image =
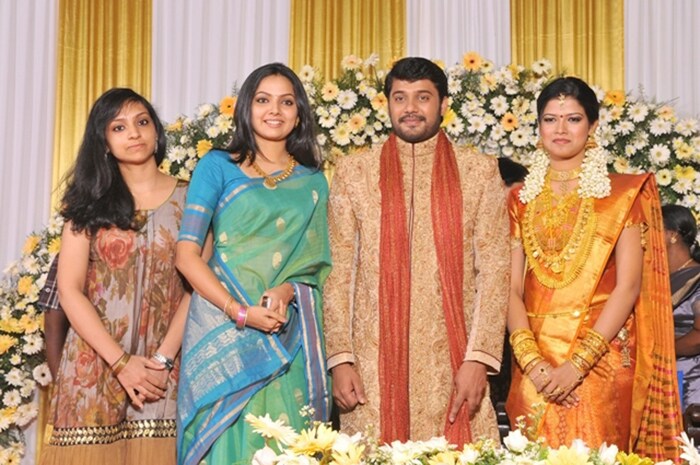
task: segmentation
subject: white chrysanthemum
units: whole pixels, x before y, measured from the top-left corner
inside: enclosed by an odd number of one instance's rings
[[[457,93],[461,90],[462,86],[462,81],[459,79],[448,78],[448,93],[452,95],[456,94]]]
[[[337,121],[334,117],[330,116],[325,116],[321,117],[318,119],[319,125],[323,128],[331,128],[335,126]]]
[[[695,208],[698,202],[699,197],[695,194],[692,192],[690,192],[681,199],[680,203],[681,205],[691,209]]]
[[[363,60],[352,54],[346,56],[341,59],[341,68],[344,70],[355,70],[360,68],[363,64]]]
[[[651,122],[649,130],[651,134],[657,136],[671,132],[673,126],[671,121],[659,118],[656,118]]]
[[[483,133],[487,128],[487,127],[482,118],[477,116],[474,116],[468,119],[469,127],[468,125],[467,129],[469,133]]]
[[[529,443],[529,441],[526,436],[523,435],[520,429],[515,429],[517,430],[510,431],[507,437],[503,439],[504,444],[510,451],[514,452],[519,453],[523,452]]]
[[[463,121],[458,117],[454,117],[450,122],[445,128],[447,133],[455,137],[457,137],[461,135],[464,129]]]
[[[683,452],[680,456],[680,458],[686,461],[691,465],[700,465],[700,452],[696,448],[694,443],[694,439],[689,438],[686,432],[682,432],[680,437],[677,438],[681,443],[680,447]]]
[[[14,389],[6,392],[3,396],[3,404],[8,407],[16,407],[20,405],[22,400],[19,391]]]
[[[198,106],[197,111],[196,109],[196,114],[199,119],[204,118],[211,114],[214,110],[214,106],[212,104],[206,103]]]
[[[169,151],[168,158],[169,159],[174,162],[180,162],[184,160],[186,156],[186,150],[184,147],[180,146],[175,146]]]
[[[688,137],[695,133],[698,129],[698,120],[690,118],[692,119],[684,119],[680,121],[676,124],[676,130],[682,135]]]
[[[221,114],[216,117],[214,123],[221,133],[226,133],[232,129],[232,118],[227,115]]]
[[[221,132],[217,126],[211,126],[207,128],[206,133],[210,138],[216,138]]]
[[[184,168],[181,168],[176,175],[177,177],[187,181],[190,179],[191,175],[190,171]]]
[[[321,146],[325,146],[325,145],[327,141],[327,136],[324,134],[318,134],[317,137],[317,143]]]
[[[365,91],[363,95],[370,101],[376,97],[378,93],[378,91],[375,87],[369,86],[368,86]]]
[[[500,116],[504,115],[508,110],[508,102],[505,96],[500,95],[491,99],[490,103],[490,107],[495,115]]]
[[[304,65],[301,69],[298,76],[302,82],[310,82],[314,79],[315,75],[315,71],[313,67],[309,65]]]
[[[358,99],[357,95],[354,91],[347,89],[348,90],[343,90],[338,93],[337,101],[340,107],[347,110],[354,108],[356,104]]]
[[[47,363],[42,363],[34,368],[32,373],[33,377],[40,385],[45,386],[49,384],[53,380],[49,369]]]
[[[676,192],[680,194],[684,194],[688,193],[691,189],[693,184],[691,180],[687,179],[677,179],[675,183],[672,185],[672,189]]]
[[[198,161],[194,158],[189,158],[184,164],[185,168],[191,171],[192,171],[195,169],[197,162]]]
[[[382,108],[378,110],[377,111],[375,115],[375,116],[378,121],[382,122],[385,126],[389,127],[390,125],[390,119],[386,109]]]
[[[633,132],[635,128],[634,124],[632,122],[628,121],[623,121],[615,127],[614,131],[616,134],[623,135],[627,135]]]
[[[16,366],[20,365],[22,362],[22,358],[20,354],[16,353],[15,353],[9,358],[11,365]]]
[[[645,104],[637,102],[631,105],[628,109],[628,114],[630,118],[633,122],[638,123],[642,122],[647,116],[649,112],[649,107]]]
[[[348,145],[350,142],[350,131],[348,127],[344,124],[340,124],[340,125],[330,131],[331,135],[331,138],[337,145],[342,146]]]
[[[359,147],[364,146],[366,142],[364,137],[361,135],[352,135],[351,140],[352,144]]]
[[[38,411],[36,407],[32,404],[25,404],[18,407],[16,414],[16,421],[17,425],[21,427],[25,426],[37,416]]]
[[[40,265],[38,261],[34,255],[26,255],[21,261],[21,268],[25,270],[28,273],[34,275],[38,274],[40,271]]]
[[[658,166],[664,166],[670,160],[671,152],[668,147],[662,144],[654,144],[649,152],[649,159],[652,164]]]
[[[36,384],[37,384],[33,379],[29,378],[27,378],[26,380],[25,378],[25,383],[19,388],[21,397],[26,399],[31,397],[33,393],[36,388]]]
[[[656,171],[655,175],[657,182],[659,186],[666,187],[670,185],[672,181],[673,177],[672,172],[668,169],[662,169],[657,171]]]
[[[30,334],[23,337],[25,343],[23,346],[22,352],[26,354],[31,355],[38,353],[42,350],[43,346],[43,342],[41,336],[37,334]]]
[[[185,145],[186,145],[190,144],[191,140],[191,138],[187,135],[182,135],[180,138],[180,144]]]
[[[16,368],[12,368],[6,375],[5,373],[5,378],[6,382],[12,386],[18,387],[23,385],[25,377],[23,370]]]
[[[340,115],[342,111],[340,107],[339,106],[334,104],[335,105],[330,106],[328,110],[329,114],[333,117],[336,118]]]
[[[268,413],[263,416],[256,416],[250,413],[245,416],[245,421],[251,425],[253,429],[253,431],[259,434],[264,438],[273,439],[283,444],[288,445],[293,443],[299,435],[296,432],[282,420],[273,421]]]
[[[616,457],[619,451],[618,447],[615,445],[608,446],[607,443],[603,443],[599,449],[598,454],[603,465],[615,465],[616,461]]]
[[[551,63],[545,59],[541,59],[534,62],[531,67],[533,72],[538,75],[544,75],[549,74],[552,68]]]
[[[510,134],[509,138],[515,147],[527,147],[530,143],[529,133],[527,129],[522,128],[518,128]]]
[[[376,67],[379,62],[379,56],[378,54],[373,52],[364,60],[364,65],[368,67]]]
[[[252,461],[252,465],[274,465],[277,459],[277,454],[271,448],[266,445],[264,448],[257,450],[253,456]]]
[[[321,106],[317,106],[315,111],[316,115],[320,117],[325,117],[329,116],[329,112],[328,111],[325,107]]]
[[[502,139],[506,134],[506,132],[504,128],[500,125],[494,125],[492,129],[490,135],[490,139],[494,141],[498,141]]]
[[[596,85],[592,85],[591,88],[594,92],[598,101],[598,102],[602,102],[604,100],[606,93],[606,91],[602,88]]]

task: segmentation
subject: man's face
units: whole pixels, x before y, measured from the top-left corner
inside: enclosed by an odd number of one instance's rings
[[[412,82],[394,79],[388,101],[388,109],[394,132],[401,139],[410,143],[416,143],[424,141],[434,136],[439,130],[442,117],[447,107],[447,98],[440,99],[438,91],[434,83],[426,78]]]

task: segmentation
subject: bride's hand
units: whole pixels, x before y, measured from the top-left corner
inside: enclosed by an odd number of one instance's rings
[[[292,285],[288,283],[284,283],[280,285],[269,289],[264,292],[261,298],[260,303],[261,306],[265,306],[271,310],[274,311],[286,319],[287,313],[287,308],[289,304],[294,297],[294,289]],[[263,304],[263,299],[267,299],[267,303]]]
[[[261,306],[251,306],[247,308],[246,326],[257,329],[264,332],[271,333],[277,332],[287,320],[285,316],[281,315],[277,312]]]

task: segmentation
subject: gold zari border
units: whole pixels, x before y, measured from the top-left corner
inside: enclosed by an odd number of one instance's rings
[[[117,425],[107,426],[91,426],[72,428],[54,428],[48,444],[59,446],[106,444],[112,443],[123,439],[176,437],[176,421],[168,419],[158,419],[156,420],[139,420],[125,421]]]

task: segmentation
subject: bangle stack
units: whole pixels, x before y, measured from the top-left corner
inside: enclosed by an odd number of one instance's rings
[[[152,356],[153,359],[164,365],[167,370],[171,372],[174,367],[174,360],[164,355],[159,352],[155,352]]]
[[[576,348],[573,352],[569,360],[579,374],[580,379],[587,375],[609,349],[609,343],[602,335],[590,327],[586,332],[585,336],[580,340]]]
[[[233,303],[235,302],[233,296],[229,295],[229,297],[226,302],[223,308],[223,312],[232,319],[234,319],[233,318],[229,312],[229,306]]]
[[[525,374],[528,374],[539,362],[544,360],[536,341],[533,333],[530,329],[524,328],[513,331],[509,339],[515,357],[517,362]]]
[[[239,308],[236,320],[236,327],[240,330],[241,330],[245,327],[247,320],[248,307],[241,305]]]
[[[111,365],[111,369],[115,375],[118,375],[125,367],[130,359],[130,354],[128,354],[125,350],[124,352],[117,361],[116,361]]]

